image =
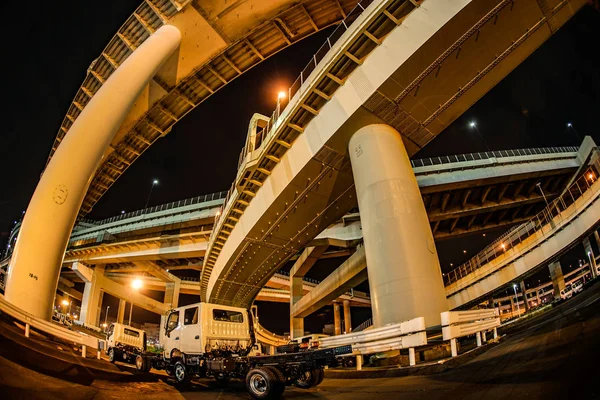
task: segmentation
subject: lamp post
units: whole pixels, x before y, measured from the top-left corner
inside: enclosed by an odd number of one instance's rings
[[[104,326],[106,329],[107,323],[108,311],[110,307],[111,306],[107,305],[105,315],[105,319]]]
[[[65,313],[70,314],[70,309],[72,301],[63,300],[61,304],[65,306]],[[67,310],[67,306],[69,306],[68,313]]]
[[[536,185],[539,189],[542,195],[547,206],[548,206],[549,203],[548,202],[544,192],[541,185],[541,182],[537,182]]]
[[[152,185],[147,198],[144,208],[145,209],[147,208],[152,191],[155,185],[157,185],[159,183],[157,179],[154,179],[152,183]]]
[[[513,288],[515,293],[515,297],[517,305],[518,311],[519,317],[520,315],[520,308],[518,299],[517,290],[517,285],[515,284],[513,284]]]
[[[141,280],[137,279],[133,280],[131,285],[133,289],[137,291],[138,290],[142,287],[142,283]],[[131,301],[130,308],[129,318],[129,322],[128,325],[131,326],[132,313],[133,305],[133,301]]]

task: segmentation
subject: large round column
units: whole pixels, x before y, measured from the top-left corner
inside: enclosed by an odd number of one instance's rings
[[[422,197],[400,134],[391,126],[375,124],[361,128],[352,137],[349,143],[349,150],[360,212],[365,248],[374,326],[378,327],[423,316],[427,326],[440,325],[440,312],[449,310],[436,249]]]
[[[120,65],[91,99],[69,130],[47,166],[37,186],[26,212],[9,268],[5,297],[9,302],[38,317],[50,319],[55,293],[62,263],[69,237],[89,184],[115,134],[135,101],[159,68],[179,46],[181,39],[180,31],[175,26],[163,26],[152,35]]]

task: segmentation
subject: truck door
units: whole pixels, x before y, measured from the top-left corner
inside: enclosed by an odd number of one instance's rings
[[[164,328],[165,335],[164,336],[164,343],[161,343],[165,351],[166,357],[170,357],[171,351],[174,349],[180,349],[180,334],[179,319],[180,311],[176,310],[169,314],[166,320]]]
[[[183,323],[181,337],[181,345],[180,350],[185,353],[203,353],[205,349],[202,349],[200,337],[201,338],[199,313],[200,311],[198,305],[193,306],[183,310]]]

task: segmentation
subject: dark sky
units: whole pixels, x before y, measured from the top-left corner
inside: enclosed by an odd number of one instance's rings
[[[4,31],[13,33],[4,36],[1,89],[4,96],[2,116],[4,128],[0,134],[0,163],[3,172],[0,193],[0,248],[3,248],[7,233],[26,207],[45,164],[57,131],[74,95],[84,79],[87,67],[101,52],[114,33],[139,4],[139,0],[117,0],[98,2],[67,0],[56,2],[34,0],[27,2],[27,13],[19,2],[3,2],[0,9],[5,18]],[[565,127],[570,120],[580,136],[591,135],[600,143],[597,120],[600,103],[600,70],[596,62],[599,46],[600,14],[590,7],[586,7],[553,37],[423,150],[416,158],[479,151],[505,149],[580,144],[576,132]],[[269,115],[274,107],[278,91],[290,85],[329,32],[323,32],[304,41],[268,60],[218,92],[175,126],[170,134],[153,145],[116,183],[96,206],[90,217],[101,218],[143,207],[153,178],[161,182],[153,191],[150,204],[159,204],[228,189],[235,174],[239,152],[244,143],[248,121],[255,111]],[[439,245],[442,264],[463,262],[462,247],[467,246],[466,241],[448,242]],[[469,120],[476,120],[485,142],[466,126]],[[468,241],[470,255],[485,243],[481,239]]]

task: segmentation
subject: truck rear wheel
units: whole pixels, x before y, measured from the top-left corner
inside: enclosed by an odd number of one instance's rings
[[[323,382],[325,373],[323,368],[318,368],[319,372],[319,377],[317,382],[315,386],[317,386],[321,384]]]
[[[319,368],[315,368],[310,370],[306,370],[293,382],[296,386],[303,389],[307,389],[315,386],[319,384],[322,374],[322,370]]]
[[[285,388],[284,382],[281,380],[279,375],[272,368],[263,367],[250,370],[246,376],[246,387],[250,395],[255,399],[279,399],[281,396]]]
[[[148,358],[142,355],[137,355],[135,360],[136,370],[140,372],[149,372],[151,368],[150,365]]]

